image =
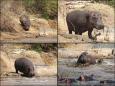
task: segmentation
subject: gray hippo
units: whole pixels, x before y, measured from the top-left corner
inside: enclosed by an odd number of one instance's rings
[[[78,59],[77,62],[78,65],[81,64],[85,65],[96,64],[96,60],[95,56],[90,55],[86,52],[85,52],[81,53],[81,54]]]
[[[102,21],[102,17],[100,13],[95,11],[83,11],[75,10],[77,11],[73,11],[67,14],[66,19],[67,24],[68,28],[69,34],[72,34],[72,30],[73,31],[76,33],[74,34],[83,35],[81,34],[87,31],[88,31],[88,36],[89,38],[94,40],[96,38],[92,36],[92,32],[95,27],[97,30],[104,29],[104,25]]]
[[[27,31],[29,30],[31,24],[30,21],[29,17],[25,15],[21,15],[23,16],[20,16],[19,20],[20,18],[20,22],[24,30]]]
[[[15,60],[15,64],[14,64],[16,72],[17,74],[18,72],[18,71],[22,72],[24,76],[29,77],[35,76],[34,75],[34,66],[32,62],[26,58],[19,58]]]

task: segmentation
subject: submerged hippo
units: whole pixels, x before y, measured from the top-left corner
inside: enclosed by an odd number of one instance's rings
[[[29,17],[25,15],[21,15],[23,16],[20,16],[20,22],[24,30],[27,31],[29,30],[31,24],[30,21]]]
[[[77,11],[73,11],[67,14],[66,19],[67,24],[68,28],[69,34],[72,34],[72,30],[73,31],[76,33],[74,34],[83,35],[81,34],[87,31],[88,31],[88,36],[89,38],[94,40],[95,39],[92,35],[92,32],[95,27],[97,30],[104,29],[104,25],[102,21],[102,17],[100,13],[95,11],[83,11],[75,10]]]
[[[88,76],[86,75],[80,75],[80,77],[76,80],[83,81],[91,81],[95,80],[95,78],[93,74],[92,74]]]
[[[81,53],[81,54],[78,59],[77,62],[78,66],[80,64],[88,65],[92,64],[96,64],[96,58],[94,56],[90,55],[86,52],[85,52]]]
[[[22,72],[24,76],[29,77],[35,76],[34,75],[34,66],[32,62],[26,58],[19,58],[17,59],[16,60],[14,65],[15,67],[16,73],[18,73],[18,71]]]

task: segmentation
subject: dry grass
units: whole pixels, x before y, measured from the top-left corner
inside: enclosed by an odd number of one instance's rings
[[[40,55],[41,54],[35,51],[30,50],[26,50],[26,51],[21,53],[22,56],[27,58],[31,60],[34,64],[41,65],[45,65],[45,63]]]
[[[25,7],[22,3],[22,1],[8,0],[10,1],[6,0],[4,1],[2,1],[1,6],[1,15],[0,13],[1,18],[0,27],[1,27],[0,29],[2,33],[1,36],[1,40],[13,40],[27,38],[35,38],[41,36],[50,36],[48,35],[52,36],[56,36],[57,35],[56,31],[57,33],[57,22],[56,24],[55,20],[49,20],[49,21],[45,19],[39,17],[40,14],[36,15],[35,14],[33,15],[32,13],[32,15],[26,11]],[[23,14],[28,15],[30,19],[31,23],[31,26],[29,31],[24,31],[21,25],[20,24],[19,18],[22,14],[23,16]]]
[[[41,58],[42,58],[46,65],[51,65],[49,66],[56,65],[57,65],[57,57],[51,53],[49,52],[50,53],[46,53],[42,52],[41,54]]]
[[[1,75],[3,72],[7,72],[14,71],[14,69],[12,61],[5,52],[1,51],[0,62],[1,66],[0,64],[0,71]]]

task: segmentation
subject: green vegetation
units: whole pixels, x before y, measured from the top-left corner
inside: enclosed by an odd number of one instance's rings
[[[108,0],[108,4],[114,7],[115,5],[115,0]]]
[[[41,13],[41,16],[47,19],[53,19],[57,18],[58,11],[57,10],[57,0],[25,0],[23,1],[25,6],[26,6],[26,10],[32,13],[37,13],[35,14],[40,13]]]
[[[115,0],[93,0],[97,2],[102,2],[103,4],[103,2],[109,5],[114,7],[115,5]]]
[[[37,51],[38,52],[42,52],[42,51],[46,52],[53,51],[57,50],[57,44],[32,44],[31,49]]]

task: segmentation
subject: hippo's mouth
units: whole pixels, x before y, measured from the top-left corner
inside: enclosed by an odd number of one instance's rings
[[[25,28],[24,29],[25,31],[29,31],[29,29]]]
[[[104,29],[104,25],[99,25],[101,26],[96,26],[96,30],[97,29],[99,30]]]

